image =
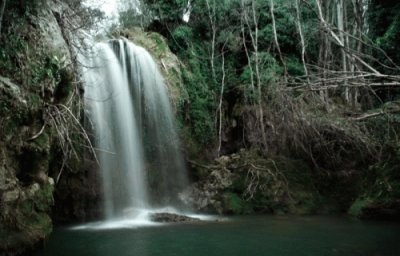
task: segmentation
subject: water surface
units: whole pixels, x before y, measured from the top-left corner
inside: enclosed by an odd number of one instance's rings
[[[64,256],[147,256],[158,255],[162,256],[183,255],[195,256],[200,255],[213,256],[230,255],[313,256],[400,256],[400,224],[388,222],[365,222],[353,219],[334,217],[293,217],[289,216],[281,217],[265,216],[259,217],[249,216],[251,217],[233,218],[224,221],[187,224],[176,224],[125,229],[87,230],[72,230],[68,228],[62,228],[56,229],[47,244],[45,249],[35,255],[47,256],[51,255]]]

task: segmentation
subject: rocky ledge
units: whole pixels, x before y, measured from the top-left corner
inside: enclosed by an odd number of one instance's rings
[[[201,220],[199,218],[195,218],[183,215],[176,214],[170,213],[154,213],[150,215],[150,217],[151,221],[163,223],[178,223],[197,222]]]

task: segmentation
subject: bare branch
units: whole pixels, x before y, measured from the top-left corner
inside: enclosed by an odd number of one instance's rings
[[[396,109],[396,110],[385,111],[383,110],[376,112],[362,115],[362,116],[352,118],[352,120],[357,121],[363,121],[367,119],[383,115],[392,114],[400,113],[400,109]]]

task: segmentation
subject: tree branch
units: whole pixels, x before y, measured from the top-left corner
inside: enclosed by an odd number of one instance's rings
[[[357,121],[362,121],[371,118],[383,115],[390,114],[400,113],[400,109],[395,109],[397,110],[384,111],[382,110],[378,112],[368,114],[360,115],[362,116],[352,118],[352,120]]]

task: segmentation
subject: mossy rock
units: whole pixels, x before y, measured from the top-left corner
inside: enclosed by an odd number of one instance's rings
[[[52,231],[52,222],[50,218],[47,214],[33,214],[32,216],[26,217],[21,225],[23,225],[24,229],[19,231],[12,230],[12,231],[2,228],[0,232],[0,251],[11,253],[8,255],[18,255],[24,252],[28,249],[31,249],[36,247],[38,243],[42,242],[49,236]]]
[[[185,86],[182,78],[181,69],[183,65],[175,55],[171,51],[165,38],[160,34],[153,32],[145,32],[140,28],[132,28],[115,32],[113,35],[117,37],[122,36],[130,40],[136,44],[146,49],[152,56],[155,61],[158,65],[159,69],[165,78],[165,82],[169,89],[170,98],[176,111],[181,102],[188,98]]]
[[[50,183],[41,187],[36,184],[36,189],[32,190],[32,192],[28,192],[28,189],[20,194],[23,195],[13,207],[7,206],[7,209],[3,209],[2,222],[3,227],[1,228],[0,237],[0,250],[6,251],[17,254],[22,252],[28,248],[33,248],[39,242],[44,240],[52,231],[52,222],[48,213],[53,202],[53,193],[54,187]],[[27,197],[24,200],[23,197]]]
[[[363,209],[367,206],[372,203],[372,200],[368,198],[363,199],[359,198],[361,199],[357,199],[351,206],[348,211],[348,214],[355,217],[362,217],[363,215]]]
[[[394,201],[385,201],[387,202],[367,198],[363,199],[361,198],[356,200],[350,208],[348,212],[351,215],[361,219],[385,220],[400,220],[400,200]]]
[[[349,214],[364,219],[400,219],[400,159],[397,150],[398,146],[393,147],[387,147],[385,153],[389,158],[372,166],[364,172],[362,184],[358,198],[349,209]]]
[[[252,212],[252,208],[250,204],[241,198],[241,196],[235,193],[231,192],[225,192],[223,196],[223,206],[225,210],[225,213],[238,215],[243,214],[248,214]]]

